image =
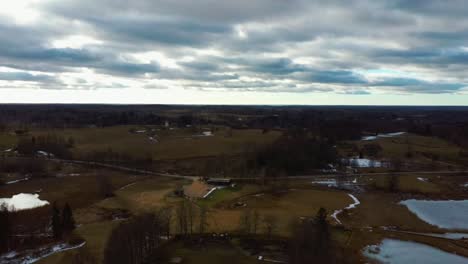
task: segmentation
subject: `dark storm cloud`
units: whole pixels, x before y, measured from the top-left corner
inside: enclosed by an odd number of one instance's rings
[[[183,87],[248,90],[280,92],[335,92],[345,94],[368,94],[374,89],[387,92],[430,93],[456,93],[466,87],[468,67],[468,6],[465,1],[419,0],[406,1],[334,0],[329,1],[283,0],[249,0],[229,1],[207,0],[137,0],[133,1],[115,0],[44,0],[30,5],[41,14],[34,23],[20,23],[0,12],[0,67],[14,68],[25,72],[17,75],[0,70],[0,79],[7,81],[21,80],[42,83],[41,87],[60,87],[56,81],[63,74],[72,73],[79,75],[85,69],[108,78],[127,78],[140,83],[142,87],[167,87],[147,82],[162,80]],[[54,41],[67,39],[74,36],[84,36],[98,41],[71,47],[56,46]],[[378,69],[399,70],[392,76],[369,78],[367,72]],[[405,76],[416,76],[413,80]],[[431,81],[426,80],[429,74]]]

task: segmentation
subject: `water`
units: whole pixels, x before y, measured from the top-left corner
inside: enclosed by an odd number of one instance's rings
[[[364,255],[369,258],[383,263],[396,264],[414,264],[418,263],[431,264],[439,264],[443,263],[458,264],[463,264],[468,263],[468,258],[449,253],[433,247],[418,243],[389,239],[384,239],[380,245],[376,246],[369,246],[364,249]]]
[[[407,206],[407,208],[421,219],[426,222],[441,228],[452,229],[468,229],[468,200],[464,200],[456,201],[452,200],[436,201],[411,199],[400,202],[400,204]]]

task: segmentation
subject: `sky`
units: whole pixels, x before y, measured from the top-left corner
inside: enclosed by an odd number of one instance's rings
[[[211,104],[342,105],[468,105],[468,4],[463,0],[238,0],[234,1],[200,0],[17,0],[0,2],[0,103],[98,103],[121,104]]]

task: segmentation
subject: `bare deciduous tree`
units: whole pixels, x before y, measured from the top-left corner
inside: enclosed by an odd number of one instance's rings
[[[143,214],[120,224],[118,227],[113,230],[107,243],[104,253],[104,264],[130,264],[153,263],[155,262],[154,255],[160,244],[161,228],[159,218],[153,214]]]
[[[266,235],[271,238],[271,236],[275,233],[278,226],[278,218],[274,215],[266,215],[263,217],[263,221],[265,232]]]

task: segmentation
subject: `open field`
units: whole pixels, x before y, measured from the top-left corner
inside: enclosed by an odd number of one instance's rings
[[[468,175],[461,172],[467,159],[463,154],[464,148],[441,138],[419,135],[411,133],[389,138],[382,137],[372,141],[352,140],[339,141],[319,152],[305,152],[297,157],[307,163],[335,146],[339,154],[330,165],[318,167],[296,177],[287,177],[282,170],[268,163],[270,152],[260,158],[259,149],[271,150],[265,146],[288,145],[273,154],[277,163],[283,159],[282,152],[295,157],[290,151],[288,138],[304,135],[317,144],[332,144],[327,141],[316,141],[319,134],[311,131],[306,133],[271,126],[267,129],[259,129],[265,124],[261,122],[254,128],[230,129],[225,125],[208,125],[195,128],[186,126],[122,125],[107,127],[84,126],[80,128],[53,129],[31,128],[25,138],[44,135],[57,135],[66,139],[73,138],[73,147],[68,148],[76,159],[90,158],[91,162],[79,164],[64,163],[48,159],[33,152],[32,157],[21,153],[11,153],[4,161],[32,159],[46,163],[47,173],[16,183],[0,186],[0,199],[20,193],[39,193],[40,199],[52,202],[57,201],[61,205],[67,202],[71,205],[77,226],[72,235],[87,241],[83,248],[54,254],[40,261],[41,264],[69,263],[78,252],[87,252],[101,264],[110,233],[121,223],[126,223],[145,213],[157,213],[162,208],[171,208],[171,236],[163,238],[175,238],[183,232],[178,219],[179,209],[192,210],[194,234],[202,229],[200,220],[202,211],[206,210],[205,235],[211,237],[230,236],[226,243],[201,243],[189,239],[169,240],[164,247],[168,255],[182,257],[185,263],[259,263],[254,256],[250,256],[240,249],[242,240],[241,219],[249,214],[258,214],[257,239],[272,239],[268,234],[268,221],[272,221],[274,237],[287,242],[292,238],[292,222],[313,220],[321,206],[326,209],[331,238],[341,246],[355,262],[366,263],[366,259],[360,254],[364,246],[378,244],[386,238],[417,242],[468,257],[468,246],[465,241],[433,236],[449,232],[466,232],[466,230],[444,230],[425,222],[398,202],[409,199],[448,200],[453,199],[467,199]],[[366,144],[380,144],[382,151],[372,159],[389,161],[402,160],[405,166],[398,168],[347,168],[338,164],[341,158],[359,155]],[[137,176],[135,170],[121,170],[91,165],[95,158],[97,162],[134,169],[141,165],[136,160],[153,160],[141,166],[146,170],[182,176],[178,179],[142,173]],[[30,172],[9,172],[8,168],[0,174],[3,183],[24,179]],[[214,186],[201,181],[210,177],[231,177],[235,184],[231,186]],[[0,148],[14,146],[20,137],[10,132],[0,134]],[[103,175],[109,180],[113,195],[104,196],[99,181]],[[114,159],[89,155],[96,152],[120,153],[121,157]],[[234,119],[256,119],[255,115],[234,115],[226,115]],[[302,138],[294,148],[300,152],[301,143],[317,146]],[[175,118],[186,110],[165,113],[168,118]],[[222,122],[226,116],[213,114],[208,118]],[[202,198],[212,187],[218,188],[207,197]],[[182,195],[174,190],[185,190]],[[196,179],[188,175],[200,175]]]
[[[261,130],[248,129],[244,130],[232,130],[221,127],[208,127],[199,131],[194,130],[190,128],[178,128],[173,130],[162,128],[142,126],[114,126],[116,127],[68,129],[60,130],[32,131],[30,135],[41,135],[54,134],[67,138],[72,137],[75,141],[76,146],[72,152],[78,157],[94,151],[106,151],[110,149],[115,152],[124,153],[133,157],[140,158],[145,158],[150,157],[156,160],[163,159],[179,159],[195,157],[215,156],[223,154],[228,155],[242,153],[247,147],[258,146],[262,146],[270,143],[279,137],[280,133],[275,131],[263,134]],[[204,131],[210,131],[214,134],[211,136],[204,136],[200,133]],[[150,139],[150,137],[157,139],[157,142]],[[130,131],[146,131],[139,133]]]
[[[67,202],[74,208],[79,208],[86,207],[102,199],[97,186],[97,177],[104,175],[112,175],[110,177],[113,188],[119,188],[138,179],[135,176],[107,171],[97,171],[92,173],[76,176],[66,176],[58,178],[53,178],[35,179],[8,185],[0,186],[0,197],[9,197],[15,194],[22,193],[39,193],[41,199],[44,199],[51,202],[56,201],[63,203]],[[66,192],[63,191],[65,188]]]
[[[200,246],[189,246],[185,245],[181,242],[176,242],[166,246],[168,256],[173,257],[179,257],[183,259],[183,263],[191,264],[204,263],[215,263],[238,264],[236,263],[245,264],[250,264],[261,263],[251,256],[245,256],[243,252],[236,248],[228,242],[210,243]]]
[[[288,191],[277,194],[268,193],[269,189],[256,184],[240,184],[235,187],[217,190],[209,198],[198,200],[197,204],[208,208],[208,231],[213,232],[235,232],[239,225],[239,218],[245,210],[257,210],[261,216],[272,215],[276,217],[278,222],[276,234],[288,237],[290,229],[289,225],[292,219],[314,216],[319,207],[325,207],[330,215],[333,211],[347,206],[353,202],[346,192],[322,187],[314,187],[307,180],[288,183]],[[378,243],[382,238],[394,238],[419,242],[447,250],[453,250],[463,255],[466,253],[463,244],[452,246],[444,239],[387,231],[381,227],[397,227],[401,230],[428,233],[440,232],[440,230],[422,221],[398,203],[402,199],[402,195],[377,191],[355,194],[360,203],[355,209],[347,210],[338,216],[348,230],[336,229],[333,233],[334,239],[347,246],[347,248],[358,252],[366,245]],[[75,212],[76,221],[82,225],[73,232],[88,241],[83,250],[89,250],[97,259],[101,259],[107,237],[110,231],[119,222],[100,217],[102,210],[129,210],[133,215],[148,211],[155,211],[163,206],[174,205],[182,199],[172,196],[172,191],[180,186],[191,184],[187,180],[142,177],[136,182],[133,175],[127,180],[122,182],[114,197],[103,199],[96,198],[86,203],[80,202],[83,206]],[[220,254],[197,254],[195,249],[181,247],[176,244],[171,247],[172,256],[183,256],[187,263],[197,263],[201,260],[222,260],[226,257],[241,263],[254,263],[255,259],[241,257],[235,248],[223,247],[208,247],[210,252],[217,252]],[[402,185],[420,185],[421,190],[427,188],[427,192],[420,192],[426,195],[439,195],[439,191],[445,191],[436,183],[431,183],[428,188],[425,182],[408,178]],[[41,263],[62,263],[69,260],[79,250],[74,250],[53,255],[41,261]],[[82,176],[81,181],[71,179],[70,184],[79,185],[76,181],[88,184],[92,176]],[[26,182],[24,186],[18,185],[13,192],[21,190],[28,191],[28,185],[35,182]],[[44,197],[52,197],[54,187],[52,183],[50,193],[44,192]],[[232,206],[238,202],[246,205],[241,207]],[[264,233],[263,226],[259,225],[259,232]],[[331,223],[336,224],[333,218],[328,218]],[[364,178],[360,180],[361,184],[365,182]],[[439,189],[433,194],[433,188]]]

